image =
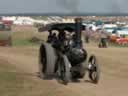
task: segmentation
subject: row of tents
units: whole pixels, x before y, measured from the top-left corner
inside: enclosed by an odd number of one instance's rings
[[[14,25],[34,25],[35,23],[40,24],[45,24],[43,25],[55,22],[62,22],[62,18],[58,16],[53,16],[55,17],[50,16],[46,17],[48,18],[44,20],[42,19],[35,19],[31,17],[27,16],[29,17],[21,16],[10,16],[6,17],[8,16],[5,16],[1,17],[1,20],[8,21],[12,21]]]

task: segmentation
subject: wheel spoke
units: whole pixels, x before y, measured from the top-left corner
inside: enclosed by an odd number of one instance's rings
[[[89,77],[92,81],[94,83],[98,83],[99,79],[100,72],[97,60],[95,56],[93,54],[89,59],[89,64],[91,64],[91,67],[89,71]]]
[[[95,70],[93,73],[92,71],[92,78],[95,80],[97,76],[97,74]]]

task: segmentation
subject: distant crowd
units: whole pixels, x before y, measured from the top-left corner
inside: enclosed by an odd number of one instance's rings
[[[83,36],[84,34],[84,39],[86,43],[90,43],[90,40],[97,41],[99,42],[99,46],[107,47],[107,41],[109,37],[109,33],[108,35],[107,32],[103,29],[98,29],[95,31],[91,28],[93,27],[85,27],[85,30]]]

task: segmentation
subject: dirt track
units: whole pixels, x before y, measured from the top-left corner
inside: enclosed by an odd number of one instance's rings
[[[51,80],[45,81],[47,80],[41,80],[41,79],[37,77],[38,67],[38,47],[34,47],[10,48],[1,47],[0,50],[0,59],[4,59],[9,61],[11,65],[12,64],[15,65],[18,70],[22,73],[22,72],[28,74],[33,74],[34,78],[36,78],[36,84],[33,85],[34,87],[28,96],[127,96],[128,94],[128,61],[127,63],[128,57],[128,53],[127,48],[121,48],[123,49],[117,48],[115,48],[101,49],[93,47],[89,47],[87,48],[89,53],[92,53],[97,54],[98,60],[99,58],[99,63],[101,67],[101,78],[99,84],[95,85],[88,81],[88,77],[86,75],[86,78],[79,83],[69,83],[68,87],[60,84],[55,80]]]

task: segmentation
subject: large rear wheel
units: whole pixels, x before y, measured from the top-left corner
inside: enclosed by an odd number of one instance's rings
[[[46,50],[44,45],[41,45],[40,49],[39,58],[39,70],[40,76],[43,76],[46,72],[47,66],[46,65],[47,63]]]
[[[42,76],[48,78],[50,78],[54,76],[55,74],[54,70],[55,70],[56,55],[55,52],[54,48],[50,45],[52,44],[44,43],[43,43],[40,48],[40,52],[39,55],[40,53],[39,58],[39,71],[41,72],[39,72],[41,76],[42,78]]]

